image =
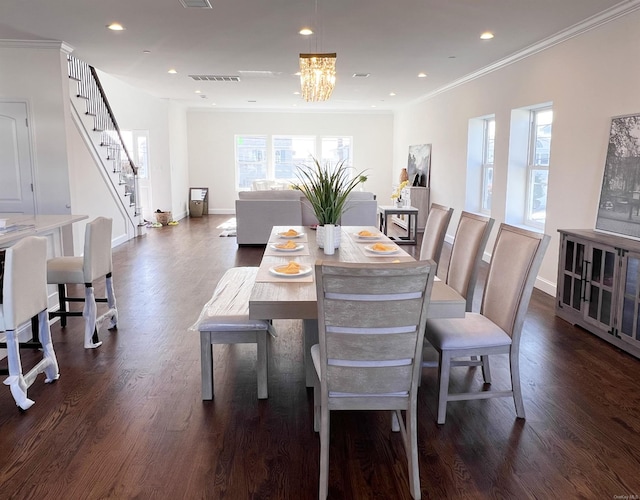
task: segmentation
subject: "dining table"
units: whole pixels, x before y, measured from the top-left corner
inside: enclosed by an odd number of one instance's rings
[[[310,226],[274,226],[272,230],[261,261],[249,301],[249,315],[251,319],[273,320],[278,319],[299,319],[303,321],[303,342],[306,386],[313,386],[315,375],[310,352],[310,347],[318,342],[317,301],[314,268],[317,261],[368,263],[381,263],[415,261],[415,259],[374,226],[341,226],[340,231],[340,244],[331,256],[326,254],[316,241],[316,231]],[[464,317],[466,304],[465,299],[443,281],[435,278],[427,318],[447,318]],[[300,267],[300,272],[290,274],[284,271],[282,266],[288,266],[291,261]],[[376,252],[376,242],[384,245],[385,250]],[[288,243],[288,248],[281,248]]]

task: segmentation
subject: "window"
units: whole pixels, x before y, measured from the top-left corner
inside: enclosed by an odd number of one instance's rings
[[[546,216],[547,191],[550,157],[550,149],[553,112],[551,108],[539,108],[531,111],[531,119],[526,194],[526,208],[525,221],[529,226],[544,227]]]
[[[307,161],[311,156],[315,156],[315,137],[293,136],[273,136],[274,163],[274,173],[273,178],[277,180],[288,180],[296,178],[296,166]]]
[[[254,180],[267,179],[267,136],[236,136],[236,147],[235,151],[236,161],[236,175],[237,186],[239,190],[249,190]]]
[[[235,135],[236,174],[237,190],[251,190],[254,181],[260,180],[273,181],[280,181],[281,186],[290,181],[297,181],[297,166],[305,163],[309,164],[312,157],[318,158],[322,164],[328,161],[333,165],[344,159],[348,166],[352,166],[352,137],[327,137],[276,135],[272,136],[262,135],[249,136],[241,135]],[[319,158],[316,151],[320,151]]]
[[[493,183],[494,161],[495,124],[495,119],[491,118],[489,119],[484,119],[483,144],[482,180],[481,207],[481,212],[491,214],[492,193]]]

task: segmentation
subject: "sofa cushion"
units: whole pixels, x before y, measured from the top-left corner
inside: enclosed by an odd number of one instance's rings
[[[288,190],[275,190],[253,191],[240,191],[237,197],[241,200],[295,200],[299,201],[301,196],[301,191],[290,189]]]

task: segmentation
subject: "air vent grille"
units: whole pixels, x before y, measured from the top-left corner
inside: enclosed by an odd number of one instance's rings
[[[209,0],[180,0],[180,3],[186,8],[202,8],[211,9],[212,5],[210,4]]]
[[[189,77],[196,81],[205,81],[226,82],[240,82],[240,76],[212,75],[189,75]]]
[[[368,78],[370,75],[370,73],[355,73],[351,76],[354,78]]]

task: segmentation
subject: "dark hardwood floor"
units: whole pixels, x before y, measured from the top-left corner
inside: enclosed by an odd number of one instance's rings
[[[275,321],[279,336],[270,344],[269,400],[258,401],[255,377],[255,345],[218,346],[215,350],[215,401],[200,400],[199,334],[189,330],[226,268],[259,264],[263,248],[238,248],[234,237],[218,237],[225,215],[182,220],[178,226],[150,229],[147,235],[114,248],[114,280],[119,312],[119,330],[100,334],[104,344],[98,350],[83,350],[82,319],[72,317],[66,330],[55,324],[51,328],[62,377],[54,384],[44,385],[42,375],[28,391],[37,404],[20,414],[6,386],[0,389],[0,499],[100,499],[105,498],[206,499],[312,499],[318,495],[319,441],[312,424],[312,391],[305,388],[302,362],[301,321]],[[436,370],[425,368],[419,396],[419,457],[423,498],[590,499],[638,498],[640,491],[640,361],[554,316],[554,298],[536,290],[530,305],[521,348],[521,370],[527,420],[516,420],[512,399],[500,399],[449,403],[446,425],[435,423]],[[406,461],[399,434],[392,433],[386,412],[332,412],[329,497],[339,499],[409,499]],[[460,368],[452,378],[454,389],[482,384],[480,371]],[[496,359],[492,366],[494,386],[506,385],[507,359]],[[36,355],[25,351],[22,362],[28,369]]]

